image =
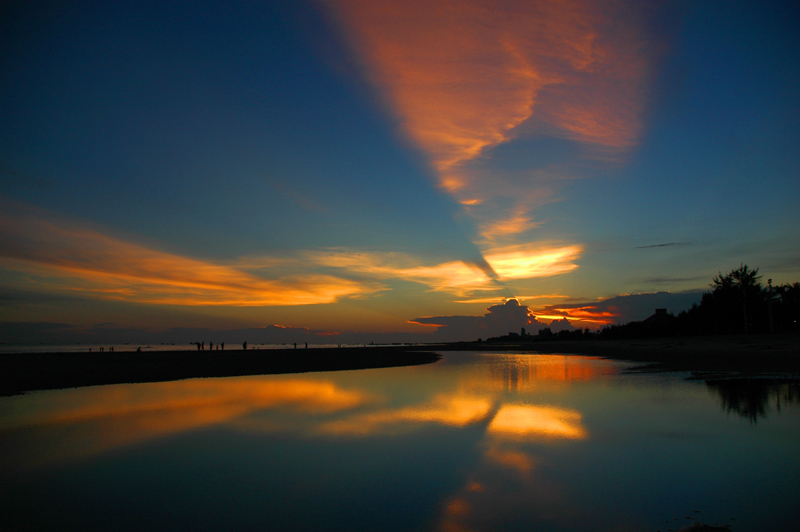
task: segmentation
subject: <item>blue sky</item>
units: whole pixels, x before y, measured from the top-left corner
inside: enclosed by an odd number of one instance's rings
[[[0,17],[0,197],[0,317],[6,331],[48,323],[84,332],[100,325],[151,332],[172,328],[245,330],[273,325],[322,333],[409,333],[455,335],[455,323],[478,323],[474,337],[487,336],[484,325],[513,296],[523,304],[507,325],[537,327],[565,317],[576,328],[646,318],[654,303],[677,311],[689,305],[715,274],[747,263],[778,284],[800,280],[800,138],[796,130],[800,120],[800,14],[792,2],[465,2],[318,1],[301,2],[114,2],[6,2]],[[620,304],[622,295],[642,305]]]

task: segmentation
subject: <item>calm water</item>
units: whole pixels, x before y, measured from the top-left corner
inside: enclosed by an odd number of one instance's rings
[[[170,383],[103,386],[0,398],[0,510],[5,530],[283,530],[602,531],[679,529],[696,521],[731,525],[733,531],[798,529],[797,495],[800,491],[800,414],[797,388],[791,384],[715,383],[683,380],[684,375],[626,375],[624,363],[568,356],[446,353],[443,362],[427,366],[342,372],[178,381]]]

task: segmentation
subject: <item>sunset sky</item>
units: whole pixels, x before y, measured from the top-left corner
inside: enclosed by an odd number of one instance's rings
[[[532,333],[542,326],[592,328],[646,318],[658,306],[677,312],[689,307],[717,274],[747,264],[778,284],[800,280],[800,10],[796,2],[538,0],[307,0],[252,2],[47,2],[11,0],[0,5],[0,329],[5,343],[30,339],[121,338],[171,338],[263,328],[262,341],[325,343],[360,340],[475,339],[527,326]]]

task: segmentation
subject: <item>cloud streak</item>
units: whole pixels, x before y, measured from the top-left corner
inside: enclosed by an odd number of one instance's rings
[[[457,195],[467,183],[458,168],[484,154],[486,150],[511,139],[522,131],[564,138],[613,151],[629,149],[640,137],[649,54],[638,24],[635,7],[621,2],[593,2],[586,0],[509,1],[502,4],[487,1],[453,0],[432,3],[421,0],[374,2],[363,0],[324,0],[359,58],[368,77],[378,88],[400,121],[405,132],[426,153],[439,175],[439,186]],[[475,202],[475,197],[461,197],[464,201]],[[488,193],[486,182],[481,191]]]
[[[346,297],[361,297],[381,291],[383,287],[373,282],[361,282],[331,275],[313,273],[284,275],[273,278],[265,278],[233,265],[202,260],[165,252],[110,236],[99,231],[29,210],[16,217],[0,215],[0,268],[25,272],[34,288],[79,293],[99,298],[168,305],[278,306],[332,303]]]
[[[496,274],[494,278],[487,275],[484,270],[471,263],[456,261],[426,265],[416,258],[405,254],[338,249],[309,252],[304,255],[304,261],[358,273],[381,280],[402,279],[426,285],[435,290],[448,291],[458,294],[465,294],[475,291],[498,289],[497,282],[553,276],[570,272],[577,268],[576,261],[583,252],[582,246],[553,243],[537,243],[488,249],[484,254],[486,262]]]
[[[96,298],[165,305],[204,306],[284,306],[334,303],[342,299],[371,297],[388,289],[387,282],[401,279],[426,286],[432,290],[464,295],[477,291],[497,290],[504,281],[551,276],[572,271],[582,250],[579,246],[539,244],[491,249],[485,255],[485,264],[461,261],[428,264],[416,257],[401,253],[354,250],[340,248],[298,252],[277,258],[272,256],[245,257],[224,262],[216,262],[169,253],[107,234],[103,229],[63,219],[41,210],[12,206],[0,218],[0,268],[24,273],[28,289],[42,292],[77,294]]]

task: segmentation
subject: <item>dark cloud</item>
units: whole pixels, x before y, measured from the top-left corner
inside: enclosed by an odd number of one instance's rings
[[[556,333],[562,331],[572,331],[580,328],[573,326],[571,322],[566,318],[564,318],[560,320],[553,320],[549,327],[552,333]]]
[[[668,247],[683,246],[690,245],[690,242],[670,242],[668,243],[653,244],[651,245],[637,246],[633,249],[640,249],[659,248]]]
[[[596,302],[586,302],[551,305],[545,308],[547,313],[560,313],[564,315],[611,320],[612,323],[621,324],[643,320],[654,314],[656,308],[666,308],[668,312],[677,314],[681,311],[689,309],[692,305],[699,302],[702,296],[703,291],[697,290],[677,293],[664,292],[624,295],[617,296]]]
[[[4,322],[0,324],[0,336],[3,345],[20,345],[43,344],[63,343],[67,342],[72,343],[76,343],[80,341],[77,329],[72,325],[62,323],[44,322]]]
[[[433,335],[437,341],[449,341],[472,340],[506,335],[510,332],[518,333],[525,327],[526,332],[534,334],[548,325],[537,320],[528,307],[519,303],[516,299],[510,299],[503,304],[493,305],[487,308],[487,313],[483,316],[446,316],[417,318],[411,322],[420,324],[438,326],[438,331]]]

